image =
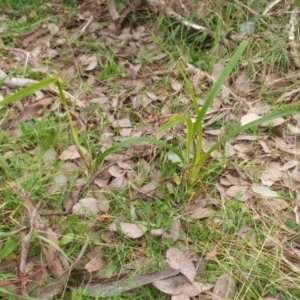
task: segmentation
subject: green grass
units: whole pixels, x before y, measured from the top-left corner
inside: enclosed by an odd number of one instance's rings
[[[138,175],[133,185],[129,184],[122,188],[103,192],[110,202],[109,217],[102,222],[95,217],[64,216],[42,217],[48,227],[56,231],[59,239],[71,237],[69,241],[60,246],[71,262],[75,262],[88,234],[89,244],[80,266],[81,270],[89,260],[86,253],[96,248],[102,252],[106,280],[126,270],[126,265],[138,258],[144,258],[146,263],[132,272],[149,272],[164,269],[166,264],[165,253],[171,247],[187,247],[204,260],[206,268],[198,277],[201,281],[214,284],[219,277],[225,273],[231,274],[237,284],[237,291],[234,299],[256,300],[281,294],[283,299],[292,300],[300,299],[299,289],[300,277],[283,262],[282,257],[291,240],[297,241],[300,227],[290,218],[294,206],[292,188],[278,187],[280,194],[290,205],[285,211],[275,212],[269,207],[261,207],[255,202],[247,204],[239,202],[239,197],[230,200],[224,195],[226,202],[221,200],[217,185],[225,174],[234,174],[233,162],[250,180],[250,184],[258,182],[263,166],[256,161],[235,161],[236,157],[206,162],[202,177],[192,188],[185,179],[189,169],[181,170],[177,164],[170,163],[163,148],[154,146],[145,156],[133,154],[133,171]],[[41,212],[61,211],[65,202],[74,189],[74,183],[79,177],[86,178],[83,170],[67,175],[66,185],[54,193],[49,193],[53,178],[62,173],[63,162],[58,158],[61,153],[74,143],[68,116],[61,116],[63,109],[52,111],[48,110],[38,119],[27,121],[19,125],[20,137],[13,136],[9,126],[10,122],[19,112],[15,106],[1,108],[0,116],[3,121],[0,137],[0,258],[16,262],[20,254],[20,229],[24,226],[29,226],[29,214],[16,190],[23,190],[29,194],[35,204],[42,200]],[[130,15],[126,21],[130,25],[144,25],[152,32],[156,32],[176,61],[189,62],[209,74],[215,62],[228,62],[239,43],[232,40],[225,43],[225,51],[221,58],[216,54],[227,34],[238,34],[240,24],[255,20],[257,28],[255,34],[248,38],[249,45],[239,65],[229,77],[233,82],[243,69],[258,84],[267,73],[278,72],[284,77],[295,68],[288,50],[287,36],[284,32],[289,16],[270,16],[265,20],[276,29],[273,34],[253,15],[235,3],[226,3],[220,0],[215,3],[198,3],[202,13],[191,16],[191,21],[197,22],[217,33],[215,39],[208,38],[164,16],[157,18],[145,11]],[[97,98],[94,88],[109,86],[107,96],[117,96],[123,88],[119,78],[127,78],[123,67],[140,63],[142,74],[168,69],[173,64],[168,57],[158,63],[145,56],[147,49],[125,58],[119,56],[115,46],[108,47],[99,39],[87,34],[78,39],[71,40],[59,49],[59,57],[47,63],[53,75],[60,74],[71,66],[80,54],[95,55],[101,58],[97,71],[87,73],[76,69],[74,78],[63,80],[63,87],[73,94],[84,94],[87,99]],[[23,35],[49,21],[71,24],[76,21],[77,8],[72,1],[64,8],[64,20],[43,5],[46,1],[5,0],[0,5],[0,10],[7,4],[15,11],[6,22],[6,29],[2,39],[5,45],[14,46],[14,36]],[[103,137],[107,131],[118,135],[119,129],[111,130],[108,119],[102,105],[94,103],[85,110],[70,106],[87,126],[78,136],[80,145],[88,149],[92,172],[104,166],[99,158],[99,150],[105,141]],[[191,98],[185,86],[176,96],[170,85],[172,77],[186,85],[180,75],[173,73],[161,76],[161,80],[149,81],[140,92],[141,97],[147,92],[167,96],[170,106],[171,113],[192,113],[192,106],[180,103],[182,97]],[[146,125],[150,110],[154,117],[159,115],[163,102],[154,101],[148,110],[144,107],[133,109],[129,98],[119,103],[114,114],[116,118],[129,117],[136,128]],[[200,193],[207,194],[216,201],[208,207],[211,216],[203,220],[191,220],[186,213],[188,202]],[[126,222],[141,223],[149,229],[142,238],[136,240],[126,237],[121,231],[111,232],[107,227],[119,217]],[[120,295],[105,298],[109,300],[134,299],[171,299],[150,285]],[[273,104],[282,93],[299,84],[299,79],[293,79],[292,85],[281,91],[272,91],[260,85],[252,98],[279,109],[282,104]],[[182,222],[178,241],[150,236],[150,229],[163,229],[168,231],[175,218]],[[155,179],[159,185],[152,202],[135,198],[136,190]],[[72,273],[70,283],[55,299],[93,299],[80,290],[68,289],[76,280]],[[29,249],[28,258],[41,257],[41,243],[38,232],[34,232]],[[209,129],[224,128],[225,132],[229,132],[236,126],[237,120],[222,120],[211,125]],[[169,132],[174,135],[173,146],[183,145],[185,132],[183,127]],[[275,129],[269,128],[266,132],[256,129],[248,130],[247,134],[276,137]],[[21,77],[24,71],[21,65],[12,63],[7,73]],[[89,186],[80,197],[93,197],[100,191],[96,186]],[[248,153],[254,160],[260,146],[258,142],[249,141],[250,148]],[[54,149],[57,157],[53,162],[45,162],[44,155],[48,149]],[[0,278],[17,278],[15,268],[5,272],[0,268]],[[201,92],[197,97],[204,97],[210,89],[211,82],[200,82]],[[44,74],[36,73],[28,69],[25,76],[39,80],[47,78]],[[232,109],[237,119],[248,110],[239,104]],[[17,22],[20,14],[28,15],[32,9],[36,15],[22,22]],[[97,85],[91,88],[86,82],[87,76],[92,74],[96,79]],[[47,285],[54,279],[47,273]],[[261,58],[261,63],[253,63],[253,58]],[[74,118],[75,127],[81,128],[78,120]],[[6,59],[7,53],[1,53],[1,59]],[[125,4],[117,2],[119,10]],[[28,153],[38,147],[35,154]],[[271,237],[275,242],[267,244]],[[224,157],[224,148],[219,150]],[[26,98],[21,102],[26,106]],[[282,159],[278,154],[276,160]],[[212,136],[204,136],[212,140]]]

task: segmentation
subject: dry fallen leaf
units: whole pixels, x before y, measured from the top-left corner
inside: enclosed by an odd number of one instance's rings
[[[47,26],[52,36],[53,35],[54,35],[58,33],[59,32],[59,28],[56,24],[52,23],[49,23]]]
[[[87,255],[90,259],[90,261],[84,266],[84,270],[85,269],[90,272],[94,272],[99,270],[103,267],[104,263],[102,259],[102,256],[99,250],[98,249],[94,249],[94,250],[87,254]]]
[[[75,145],[71,145],[60,155],[60,159],[63,160],[72,160],[77,159],[81,157],[77,150]],[[80,148],[82,152],[84,155],[88,152],[84,147],[80,146]]]
[[[248,114],[247,114],[243,116],[242,116],[241,120],[241,124],[242,126],[246,124],[251,122],[260,118],[261,117],[254,113],[250,113]]]
[[[47,30],[44,28],[38,28],[38,29],[34,31],[20,37],[22,41],[22,46],[26,48],[33,40],[35,40],[41,36],[46,33]]]
[[[166,256],[166,260],[169,266],[174,269],[180,271],[180,273],[184,275],[188,279],[192,282],[194,282],[195,274],[196,276],[196,271],[193,263],[191,262],[186,253],[179,249],[175,248],[171,248],[167,251]]]
[[[228,189],[227,188],[226,194],[231,197],[234,198],[238,198],[236,199],[242,202],[245,202],[250,198],[252,197],[252,193],[249,190],[247,186],[234,186],[236,185],[232,186]]]
[[[129,119],[121,119],[119,120],[114,120],[112,123],[112,127],[116,128],[117,127],[123,128],[126,127],[124,128],[128,127],[132,127],[131,122]]]
[[[112,165],[108,170],[108,172],[109,172],[111,176],[116,177],[123,177],[127,172],[127,170],[123,169],[116,165]]]
[[[166,279],[155,281],[152,283],[157,289],[166,294],[174,296],[184,295],[189,297],[193,297],[197,296],[202,293],[211,289],[214,286],[211,284],[203,283],[199,282],[195,282],[191,283],[185,276],[181,275],[177,275]]]
[[[270,186],[274,185],[273,184],[281,179],[283,174],[281,170],[280,172],[279,165],[277,166],[273,165],[275,166],[271,166],[265,170],[264,171],[260,177],[260,179],[263,185]]]
[[[252,191],[264,197],[278,197],[278,193],[274,191],[272,191],[269,187],[258,185],[260,184],[252,184],[251,189],[252,187]]]
[[[181,91],[181,90],[183,86],[183,84],[179,82],[175,81],[172,81],[171,83],[171,87],[173,88],[175,92],[177,92]]]
[[[214,287],[213,292],[213,298],[214,300],[227,299],[234,299],[234,297],[236,289],[236,285],[234,281],[234,280],[230,274],[225,274],[221,276],[220,276],[217,281]]]
[[[190,297],[183,294],[179,295],[173,295],[171,299],[172,300],[190,300]]]
[[[63,174],[58,174],[52,178],[47,189],[47,193],[51,195],[53,195],[57,193],[62,191],[67,185],[68,181],[68,178]]]
[[[101,200],[100,200],[93,198],[85,198],[81,199],[74,205],[72,209],[73,213],[77,215],[90,216],[97,215],[101,210],[101,206],[105,205],[105,208],[104,208],[106,211],[106,205],[102,203],[104,202]]]
[[[131,238],[135,239],[140,237],[143,236],[147,229],[144,225],[140,224],[136,224],[123,222],[118,223],[123,233],[130,238]],[[117,231],[117,223],[115,222],[111,224],[110,223],[109,229],[115,232]]]
[[[98,60],[96,56],[91,56],[83,55],[79,57],[79,60],[84,68],[85,71],[89,71],[93,70],[97,67],[98,63]]]
[[[169,231],[169,236],[175,241],[177,241],[178,240],[180,231],[181,223],[179,219],[175,219],[172,223],[172,224]]]
[[[48,105],[55,101],[58,98],[54,97],[45,97],[33,103],[26,107],[25,108],[17,117],[13,122],[13,125],[17,123],[26,121],[36,117],[40,116],[42,112],[46,107]]]
[[[203,208],[199,207],[195,209],[196,210],[190,212],[190,218],[193,219],[203,219],[209,217],[210,214],[208,209],[207,208]]]
[[[243,92],[248,92],[252,90],[253,89],[252,82],[251,82],[249,77],[247,76],[245,72],[242,73],[242,74],[238,76],[234,84],[235,87],[238,91]]]

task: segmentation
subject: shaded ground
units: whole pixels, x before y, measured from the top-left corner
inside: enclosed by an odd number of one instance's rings
[[[299,299],[299,156],[298,140],[300,117],[298,112],[286,118],[280,118],[246,132],[230,140],[211,155],[194,186],[187,183],[189,168],[182,169],[174,157],[166,149],[145,143],[135,143],[101,160],[101,154],[116,143],[131,137],[157,137],[158,128],[177,113],[194,115],[191,95],[179,69],[184,71],[195,92],[199,106],[203,105],[209,90],[242,40],[250,42],[239,64],[210,107],[203,125],[203,151],[223,136],[241,124],[298,102],[299,67],[297,13],[297,1],[275,1],[269,5],[263,1],[244,2],[206,1],[199,3],[181,2],[158,9],[156,1],[146,1],[146,6],[140,6],[137,2],[87,1],[83,3],[7,0],[0,7],[0,67],[1,99],[11,95],[22,87],[47,78],[55,77],[61,81],[68,103],[67,111],[61,103],[57,90],[46,89],[12,104],[1,107],[0,147],[1,151],[0,240],[0,291],[6,299],[27,296],[46,299],[85,299],[101,297],[108,299],[246,299]],[[161,138],[183,152],[187,130],[184,125],[178,125]],[[76,150],[74,136],[78,138],[82,153]],[[68,118],[68,110],[72,116],[72,125]],[[72,133],[72,126],[77,128],[77,134]]]

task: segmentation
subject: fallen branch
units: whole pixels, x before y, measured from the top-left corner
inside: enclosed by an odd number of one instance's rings
[[[290,18],[290,23],[289,21],[290,28],[288,36],[289,40],[290,48],[291,55],[293,59],[295,64],[296,64],[297,68],[300,68],[300,62],[298,48],[297,44],[295,41],[295,26],[297,23],[297,19],[299,12],[300,11],[296,8],[292,10]]]
[[[210,30],[202,26],[195,23],[189,21],[179,14],[177,13],[172,9],[167,8],[165,12],[167,16],[171,17],[180,22],[184,25],[188,27],[190,27],[200,32],[201,32],[205,33],[213,38],[214,38],[215,34]]]
[[[41,202],[39,202],[37,206],[32,209],[29,209],[30,215],[31,215],[30,222],[30,229],[28,233],[24,236],[22,237],[21,242],[21,253],[19,259],[19,264],[17,272],[21,285],[22,296],[24,297],[28,296],[26,286],[26,282],[25,278],[26,270],[27,257],[29,249],[32,234],[34,230],[34,224],[35,224],[38,212]]]

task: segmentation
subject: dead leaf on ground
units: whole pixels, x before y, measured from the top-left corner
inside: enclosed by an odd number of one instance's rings
[[[176,295],[172,296],[171,300],[190,300],[190,297],[183,294],[179,295]]]
[[[96,56],[91,56],[83,55],[79,57],[79,60],[81,64],[84,68],[85,71],[90,71],[94,70],[97,66],[98,64],[98,60]]]
[[[274,185],[273,184],[281,179],[283,174],[281,170],[280,172],[279,166],[280,168],[279,164],[277,165],[272,165],[265,170],[263,172],[261,176],[260,175],[260,179],[263,185],[270,186]]]
[[[178,271],[170,269],[168,270],[159,271],[147,274],[141,274],[131,275],[121,280],[118,279],[117,281],[100,284],[98,283],[91,283],[84,287],[90,294],[91,296],[98,297],[102,297],[115,296],[127,291],[134,289],[139,288],[144,285],[149,284],[157,280],[163,279],[178,274]]]
[[[101,211],[103,211],[101,209],[104,204],[102,199],[90,198],[85,198],[81,199],[74,205],[72,209],[73,213],[77,215],[90,216],[96,215]],[[104,208],[106,211],[106,204]]]
[[[173,80],[172,79],[171,86],[176,93],[177,91],[177,93],[181,91],[183,87],[183,84],[177,81]]]
[[[60,159],[63,160],[74,160],[80,158],[81,158],[80,154],[79,154],[75,145],[71,145],[60,155]],[[84,147],[80,146],[81,151],[83,154],[84,156],[88,152]]]
[[[203,219],[209,217],[210,213],[208,209],[207,208],[203,208],[199,207],[194,210],[190,212],[190,218],[193,219],[200,219],[198,220]]]
[[[12,125],[16,124],[17,123],[27,121],[40,116],[43,111],[46,107],[47,106],[52,103],[58,98],[55,97],[45,97],[27,106],[17,117],[13,122]]]
[[[256,120],[260,118],[261,117],[254,113],[250,113],[248,114],[247,114],[243,116],[242,116],[241,120],[241,124],[242,126],[246,124]]]
[[[213,292],[213,298],[214,300],[227,299],[233,299],[236,291],[236,285],[234,281],[234,280],[230,274],[225,274],[221,276],[220,276],[217,281],[214,287]]]
[[[121,188],[125,186],[126,186],[127,182],[126,178],[123,176],[121,177],[116,177],[112,180],[108,186],[108,187],[113,189],[116,188]]]
[[[253,193],[250,192],[247,186],[231,186],[228,190],[227,188],[226,194],[231,197],[236,199],[242,202],[245,202],[253,196]]]
[[[289,123],[288,125],[287,125],[289,130],[293,133],[295,134],[299,134],[300,132],[300,127],[299,126],[295,126]]]
[[[180,273],[184,275],[188,280],[189,278],[190,282],[194,282],[194,280],[196,273],[195,267],[188,257],[186,253],[179,249],[175,248],[171,248],[167,251],[166,256],[166,260],[169,266],[174,269],[180,271]]]
[[[242,72],[237,78],[234,84],[235,87],[238,91],[247,93],[253,89],[253,84],[250,79],[245,72]]]
[[[56,24],[52,23],[48,23],[48,24],[47,26],[51,34],[51,35],[55,35],[59,32],[59,28]]]
[[[154,281],[152,285],[162,292],[169,295],[184,295],[189,297],[193,297],[197,296],[202,293],[211,289],[214,286],[211,284],[203,283],[199,282],[195,282],[191,283],[184,275],[177,275],[166,279]]]
[[[158,229],[152,229],[150,232],[151,236],[158,237],[156,236],[161,236],[163,238],[169,238],[169,235],[164,229],[160,228]]]
[[[260,195],[264,197],[277,197],[279,196],[277,192],[273,191],[268,187],[257,184],[252,184],[252,186],[251,187],[253,192]]]
[[[45,164],[49,164],[53,163],[56,159],[57,158],[57,154],[54,148],[49,148],[43,155],[43,157],[42,157]]]
[[[269,209],[269,210],[273,212],[280,211],[281,211],[289,207],[290,207],[290,203],[289,205],[284,199],[277,198],[273,198],[275,199],[261,199],[258,204],[258,206],[264,206]]]
[[[213,66],[211,76],[216,80],[218,79],[220,75],[224,68],[224,65],[222,63],[218,62],[219,63],[215,63]]]
[[[90,261],[84,266],[84,270],[85,269],[90,272],[94,272],[100,270],[103,266],[104,264],[101,253],[99,250],[100,249],[94,249],[94,250],[87,254],[87,255],[90,259]]]
[[[147,229],[144,225],[140,224],[136,224],[123,222],[118,223],[123,233],[130,238],[137,239],[135,238],[139,238],[144,235],[144,234],[147,230]],[[110,230],[111,230],[115,232],[117,231],[117,223],[114,222],[109,226]]]
[[[33,40],[35,40],[46,33],[47,30],[44,28],[38,28],[38,29],[32,32],[22,36],[20,38],[22,41],[22,45],[25,49]]]
[[[268,86],[273,89],[281,89],[289,85],[289,81],[288,80],[281,77],[280,74],[276,73],[271,73],[266,75],[264,84],[267,86]]]
[[[112,123],[112,127],[116,128],[117,127],[123,128],[126,127],[124,128],[128,127],[132,127],[131,121],[128,119],[121,119],[119,120],[114,120]]]
[[[49,183],[49,187],[47,189],[47,193],[51,195],[53,195],[59,192],[60,192],[67,187],[68,182],[68,178],[63,174],[58,174],[54,176]]]
[[[172,224],[169,231],[169,236],[175,241],[177,241],[178,240],[180,231],[181,223],[179,219],[175,219],[172,223]]]

